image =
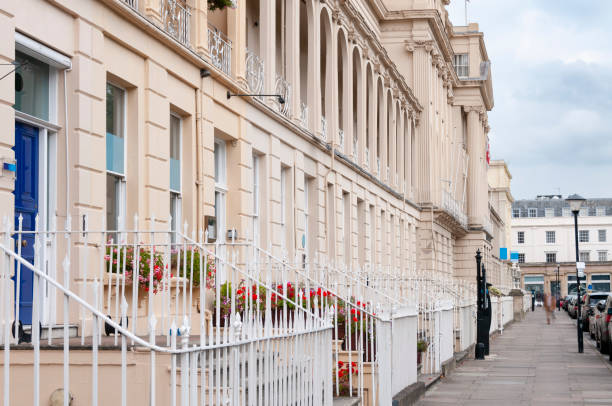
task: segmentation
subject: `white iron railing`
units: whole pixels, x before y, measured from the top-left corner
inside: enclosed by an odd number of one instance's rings
[[[278,290],[276,284],[258,279],[264,264],[250,264],[239,249],[205,244],[178,232],[174,237],[171,231],[139,230],[137,217],[134,229],[115,232],[90,230],[86,216],[81,227],[73,230],[69,217],[63,230],[58,230],[52,221],[51,231],[28,231],[11,229],[6,217],[0,243],[0,318],[4,376],[3,397],[5,406],[33,402],[37,405],[49,398],[48,388],[62,388],[65,406],[72,396],[80,403],[94,405],[113,398],[117,404],[185,405],[206,404],[332,404],[332,359],[330,314],[326,302],[294,300]],[[57,308],[62,313],[58,327],[51,323],[24,333],[20,322],[12,329],[13,321],[24,319],[24,314],[12,314],[21,307],[19,292],[14,298],[11,292],[32,288],[32,325],[38,327],[42,308],[48,305],[42,292],[54,291],[58,297]],[[11,379],[13,349],[33,351],[31,391],[15,391]],[[63,374],[52,373],[48,364],[40,361],[50,351],[63,351]],[[33,264],[24,259],[20,249],[34,241]],[[110,393],[102,376],[117,376],[117,384]],[[18,283],[13,291],[10,278],[14,274],[17,281],[31,277],[32,285]],[[90,363],[91,375],[83,374],[82,366]],[[46,343],[41,341],[41,331],[49,330]],[[99,360],[101,347],[105,348],[104,363]],[[52,333],[56,328],[63,333],[58,339]],[[75,323],[80,333],[71,338]],[[78,385],[74,385],[75,375],[79,374]],[[146,369],[149,379],[140,376]],[[100,383],[104,383],[104,392],[99,391]],[[85,349],[90,356],[82,356]]]
[[[443,209],[456,219],[462,227],[467,228],[467,216],[464,211],[461,204],[456,200],[452,196],[447,190],[443,190],[442,195],[443,196],[442,203]]]
[[[307,129],[308,127],[308,122],[309,110],[308,105],[301,101],[300,106],[300,122],[302,126],[303,127]]]
[[[210,24],[208,30],[208,42],[209,52],[212,64],[227,75],[231,75],[231,59],[232,43],[226,35]]]
[[[161,8],[160,13],[163,26],[167,33],[183,44],[189,46],[190,44],[190,28],[191,10],[189,6],[177,0],[161,0]]]
[[[321,116],[321,136],[324,141],[327,141],[327,121],[325,116]]]
[[[284,102],[281,104],[280,99],[276,98],[274,99],[276,102],[276,108],[278,112],[287,117],[289,117],[291,113],[291,84],[282,76],[278,75],[276,79],[275,90],[275,94],[279,95],[283,98]]]
[[[250,93],[257,94],[263,93],[262,92],[264,84],[264,63],[262,59],[252,51],[247,49],[246,52],[246,78]]]

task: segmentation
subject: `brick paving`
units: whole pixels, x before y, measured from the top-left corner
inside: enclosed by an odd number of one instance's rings
[[[485,361],[476,361],[472,355],[458,366],[448,377],[444,377],[430,388],[417,404],[422,406],[451,404],[461,405],[612,405],[612,364],[595,347],[595,343],[584,334],[584,353],[578,354],[575,320],[570,319],[564,311],[556,312],[556,318],[551,325],[546,325],[545,313],[540,307],[534,312],[529,312],[525,320],[513,324],[491,340],[490,354]]]

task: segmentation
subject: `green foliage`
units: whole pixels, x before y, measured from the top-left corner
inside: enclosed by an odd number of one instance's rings
[[[425,341],[423,340],[418,340],[417,343],[417,352],[422,352],[420,353],[427,351],[428,345],[429,344]]]
[[[208,0],[208,9],[211,11],[217,10],[217,9],[221,10],[227,7],[235,8],[236,6],[235,2],[231,0]]]

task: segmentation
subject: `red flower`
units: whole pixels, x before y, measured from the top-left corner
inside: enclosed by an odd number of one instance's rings
[[[340,368],[343,367],[344,364],[343,361],[338,361],[338,365]]]
[[[318,288],[317,291],[317,295],[320,296],[321,296],[321,288]]]
[[[359,301],[356,302],[358,306],[361,306],[361,302]]]
[[[353,317],[353,321],[356,322],[358,321],[358,318],[357,317]]]
[[[338,375],[341,379],[343,377],[344,373],[343,369],[342,371],[341,369],[338,373]]]
[[[252,296],[253,300],[257,300],[257,294],[253,293]]]
[[[353,308],[351,308],[350,312],[352,313],[350,314],[355,314],[356,312],[357,311]]]

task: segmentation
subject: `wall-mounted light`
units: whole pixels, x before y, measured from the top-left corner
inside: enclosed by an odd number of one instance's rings
[[[232,97],[274,97],[278,98],[278,102],[281,104],[285,104],[285,100],[284,97],[278,94],[232,94],[228,89],[227,94],[227,99],[229,99]]]

